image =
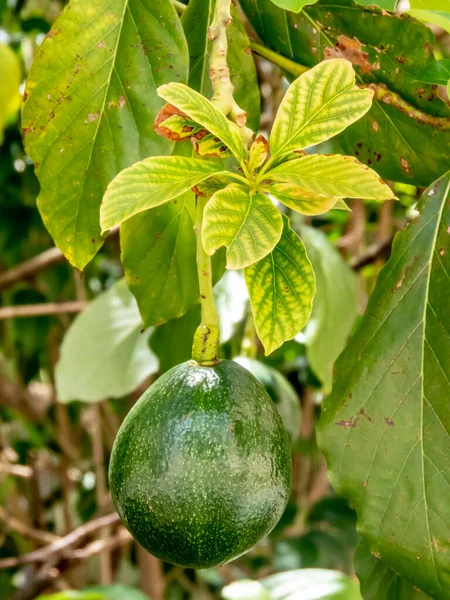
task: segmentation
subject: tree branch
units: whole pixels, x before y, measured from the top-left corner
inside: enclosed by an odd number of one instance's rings
[[[89,303],[85,301],[71,301],[67,302],[34,304],[26,305],[0,307],[0,320],[4,320],[16,318],[57,315],[71,313],[78,313],[83,311],[87,307]]]

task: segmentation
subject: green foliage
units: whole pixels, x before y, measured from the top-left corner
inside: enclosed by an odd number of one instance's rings
[[[180,22],[172,5],[165,0],[113,0],[102,0],[89,5],[82,0],[72,0],[69,6],[57,20],[39,50],[28,77],[22,121],[27,151],[34,161],[41,186],[38,204],[44,223],[58,246],[73,265],[81,270],[102,246],[99,216],[101,199],[108,183],[123,169],[148,156],[165,154],[170,151],[170,144],[153,131],[153,122],[162,104],[155,91],[158,86],[172,80],[186,81],[188,68],[187,48]]]
[[[59,401],[64,402],[79,400],[90,402],[100,401],[109,397],[119,398],[131,393],[150,375],[158,370],[158,361],[147,345],[152,330],[142,331],[142,321],[134,298],[127,288],[125,281],[121,280],[110,289],[96,298],[85,311],[77,317],[65,335],[61,348],[61,356],[56,369],[56,387]]]
[[[289,13],[273,5],[271,0],[242,0],[241,4],[261,40],[271,49],[301,65],[312,66],[326,58],[338,56],[351,60],[357,73],[357,84],[364,85],[375,83],[388,89],[381,88],[368,113],[333,140],[333,150],[355,156],[372,167],[385,179],[426,186],[449,169],[445,156],[450,153],[449,107],[429,84],[417,84],[416,75],[436,60],[433,54],[434,36],[426,26],[405,16],[397,17],[377,9],[367,8],[363,11],[351,0],[330,3],[329,0],[322,0],[305,8],[299,14]],[[399,94],[411,107],[393,101],[388,90]],[[281,66],[289,71],[289,66],[280,62]],[[418,110],[422,112],[423,119],[419,118]],[[444,120],[433,121],[434,116]]]
[[[20,102],[19,88],[21,81],[21,66],[18,57],[12,49],[4,44],[0,44],[0,145],[3,141],[3,131],[9,120],[19,108]]]
[[[274,158],[281,158],[291,153],[327,140],[341,132],[352,123],[359,119],[370,109],[373,94],[371,90],[358,88],[355,84],[355,73],[350,62],[340,59],[332,59],[311,69],[299,77],[289,88],[283,99],[272,128],[270,139],[270,147]]]
[[[283,215],[283,230],[280,240],[271,253],[245,270],[245,275],[258,335],[265,348],[266,354],[270,354],[287,340],[292,339],[299,332],[309,319],[315,292],[315,276],[302,242],[296,233],[291,229],[287,218]]]
[[[357,279],[355,275],[323,233],[314,228],[304,226],[299,229],[315,273],[317,290],[314,299],[311,317],[304,331],[304,338],[307,349],[307,354],[310,365],[315,374],[322,383],[324,393],[330,393],[332,384],[332,370],[335,361],[345,346],[359,311],[358,300]]]
[[[135,164],[121,172],[108,187],[103,199],[100,215],[102,228],[104,232],[128,219],[138,213],[156,207],[182,195],[198,184],[212,175],[221,173],[221,165],[216,163],[176,156],[168,157],[151,157]]]
[[[450,177],[448,173],[426,191],[420,204],[420,215],[404,231],[397,233],[391,258],[381,273],[361,324],[336,366],[337,375],[332,394],[325,403],[319,431],[319,442],[328,459],[331,480],[337,491],[350,499],[359,514],[359,531],[369,542],[370,548],[389,566],[435,598],[444,600],[449,584],[446,554],[448,544],[445,523],[450,522],[449,506],[443,499],[447,493],[449,434],[447,408],[450,343],[446,327],[447,299],[450,292],[448,240],[450,221]],[[389,456],[389,470],[386,469],[385,456]]]
[[[226,600],[246,600],[251,598],[265,600],[361,600],[358,585],[349,577],[334,571],[330,571],[319,569],[304,569],[293,571],[289,571],[264,578],[259,583],[245,580],[233,583],[223,588],[222,597]]]
[[[38,600],[149,600],[145,594],[136,589],[118,584],[113,584],[111,585],[106,585],[90,587],[83,591],[79,592],[70,590],[55,594],[39,596]]]

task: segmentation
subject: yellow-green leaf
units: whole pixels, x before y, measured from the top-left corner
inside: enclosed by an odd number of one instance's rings
[[[338,198],[330,196],[323,196],[303,189],[291,183],[280,183],[272,185],[269,189],[269,193],[278,201],[284,204],[295,211],[310,216],[323,214],[335,206]]]
[[[205,209],[202,235],[205,249],[209,254],[213,254],[219,247],[227,246],[227,269],[238,269],[246,267],[254,263],[270,253],[279,240],[281,235],[283,226],[281,215],[269,198],[263,194],[252,192],[245,188],[236,185],[232,185],[216,193],[207,204]]]
[[[286,341],[294,338],[304,326],[310,317],[316,287],[314,272],[301,239],[290,227],[287,217],[283,215],[283,230],[281,238],[271,253],[261,260],[245,269],[245,277],[250,297],[257,334],[264,346],[266,355],[270,354]]]
[[[37,51],[27,82],[22,118],[26,150],[34,162],[41,187],[38,206],[45,225],[59,248],[75,268],[82,269],[96,253],[102,244],[99,215],[101,201],[107,185],[121,170],[146,157],[171,153],[171,143],[153,131],[153,123],[163,103],[156,93],[157,87],[172,80],[185,81],[188,73],[188,56],[186,40],[176,11],[168,0],[70,0]]]
[[[321,155],[317,154],[308,156],[279,165],[267,173],[266,177],[277,181],[288,182],[316,194],[341,198],[358,198],[380,200],[391,199],[395,197],[392,191],[381,179],[377,173],[353,157],[338,155]]]
[[[108,187],[104,196],[101,208],[101,224],[103,232],[124,221],[138,213],[160,205],[179,196],[210,176],[222,172],[220,163],[176,156],[168,157],[151,157],[139,162],[124,170],[118,175]]]
[[[294,151],[325,141],[341,132],[348,126],[364,115],[371,107],[373,92],[368,89],[359,89],[355,84],[355,74],[351,63],[343,59],[332,59],[319,64],[302,75],[291,84],[280,106],[271,132],[270,143],[272,154],[277,157],[286,155]]]
[[[0,143],[2,142],[3,136],[3,130],[6,125],[8,120],[20,106],[20,94],[19,89],[21,78],[21,68],[19,60],[15,52],[8,46],[4,44],[0,44]]]
[[[180,110],[197,123],[201,125],[210,132],[221,140],[231,151],[240,162],[244,159],[244,148],[239,128],[235,124],[228,120],[222,112],[215,107],[213,103],[197,92],[185,85],[180,83],[169,83],[158,88],[158,92],[159,96]]]

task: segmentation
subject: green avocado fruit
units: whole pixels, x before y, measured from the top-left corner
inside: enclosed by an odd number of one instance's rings
[[[213,366],[200,366],[192,361],[174,367],[157,380],[142,396],[126,417],[119,431],[112,451],[109,474],[112,497],[119,515],[135,539],[149,552],[165,561],[181,566],[200,569],[214,567],[234,559],[246,552],[266,536],[280,519],[289,497],[291,478],[291,458],[289,440],[276,407],[262,386],[249,371],[233,361],[224,360]]]

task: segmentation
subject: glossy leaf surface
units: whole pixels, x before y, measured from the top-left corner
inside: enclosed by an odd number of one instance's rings
[[[239,269],[251,265],[270,253],[279,240],[283,227],[281,214],[265,194],[251,192],[246,188],[238,186],[231,186],[216,193],[206,205],[205,209],[202,234],[204,247],[207,253],[212,254],[219,248],[223,246],[227,246],[227,269]]]
[[[319,64],[302,75],[292,83],[285,95],[277,113],[270,137],[270,145],[273,156],[280,157],[327,140],[336,135],[361,117],[370,109],[374,91],[367,89],[359,89],[355,84],[355,73],[349,60],[332,59]]]
[[[448,298],[450,294],[450,201],[450,174],[446,174],[424,193],[418,217],[405,229],[396,235],[391,258],[381,272],[364,317],[354,336],[337,362],[333,392],[324,405],[319,428],[319,444],[327,456],[331,481],[338,492],[348,498],[358,513],[359,531],[383,562],[437,600],[445,600],[450,586],[450,571],[448,563],[450,510],[448,491],[450,476],[450,415],[448,399],[450,394],[450,337],[448,327]]]
[[[38,51],[28,78],[22,122],[26,149],[36,165],[36,170],[41,186],[38,206],[45,224],[57,245],[75,267],[82,269],[102,245],[99,217],[101,199],[108,183],[123,169],[148,156],[168,153],[171,145],[153,131],[153,122],[162,104],[156,93],[156,87],[171,80],[186,81],[188,65],[187,45],[178,16],[169,0],[103,0],[87,3],[82,0],[72,0],[57,20]]]
[[[278,166],[268,172],[266,177],[274,180],[292,183],[314,194],[344,198],[365,198],[379,200],[393,199],[393,192],[379,177],[374,171],[353,157],[337,155],[322,155],[316,154],[293,160]]]
[[[152,330],[141,333],[143,324],[134,298],[126,286],[125,281],[121,280],[110,289],[97,297],[74,321],[64,338],[60,359],[56,367],[56,384],[58,399],[62,402],[81,400],[88,402],[98,401],[111,397],[118,398],[130,393],[151,374],[158,370],[158,360],[148,347],[148,340]]]
[[[313,270],[304,246],[297,234],[291,229],[287,217],[283,215],[283,233],[278,243],[270,254],[245,270],[245,275],[253,312],[257,334],[264,347],[266,355],[270,354],[288,340],[294,338],[307,322],[311,313],[312,304],[315,292],[315,279]]]
[[[212,175],[220,173],[223,169],[218,161],[209,161],[178,156],[168,157],[151,157],[137,163],[121,172],[111,183],[108,187],[102,202],[101,211],[101,223],[103,231],[107,231],[138,213],[160,205],[183,194],[199,183]]]

